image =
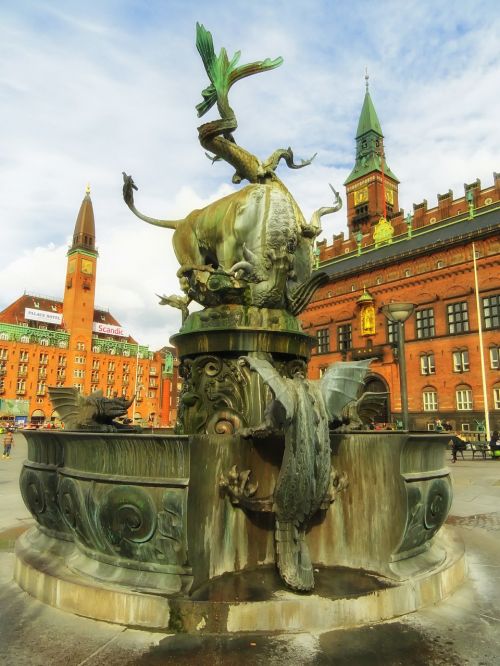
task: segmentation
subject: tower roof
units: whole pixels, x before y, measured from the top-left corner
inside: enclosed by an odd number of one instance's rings
[[[357,128],[356,139],[360,138],[363,135],[370,131],[374,131],[381,136],[383,136],[379,120],[369,92],[367,88]]]
[[[69,250],[83,249],[95,252],[95,223],[92,202],[90,196],[90,187],[87,186],[85,195],[80,207],[74,230],[72,247]]]

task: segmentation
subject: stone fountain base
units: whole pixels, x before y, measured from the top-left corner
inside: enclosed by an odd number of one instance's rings
[[[259,482],[257,495],[264,498],[273,493],[283,454],[283,442],[279,437],[252,441],[233,435],[202,435],[194,436],[84,433],[27,431],[28,453],[20,479],[23,498],[38,524],[17,541],[15,578],[21,588],[42,602],[78,615],[119,624],[160,630],[198,632],[279,631],[322,631],[390,619],[440,601],[452,593],[465,577],[464,550],[449,528],[443,527],[452,499],[451,481],[445,462],[447,436],[426,433],[364,432],[331,435],[332,467],[348,482],[329,508],[318,512],[305,535],[315,569],[316,588],[310,595],[289,592],[275,570],[274,514],[235,507],[219,482],[235,464],[241,470],[251,470],[251,478]]]
[[[220,633],[268,631],[292,632],[342,629],[386,620],[406,614],[440,601],[449,596],[464,580],[466,569],[463,545],[454,535],[452,528],[443,528],[433,544],[447,553],[444,561],[434,569],[399,582],[362,571],[336,567],[321,567],[316,570],[316,589],[312,594],[298,595],[284,589],[274,567],[267,566],[251,571],[225,574],[202,587],[191,597],[168,597],[158,593],[141,592],[110,582],[104,584],[91,577],[78,574],[67,565],[78,555],[74,544],[49,537],[33,528],[18,540],[16,550],[15,579],[21,588],[37,599],[61,610],[97,620],[154,630],[197,633]]]

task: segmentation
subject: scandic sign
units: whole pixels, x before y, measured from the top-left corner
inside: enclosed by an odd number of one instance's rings
[[[122,327],[118,326],[103,324],[104,323],[93,322],[93,331],[98,333],[123,337],[128,337],[127,332],[126,334]]]
[[[58,325],[62,325],[62,314],[55,312],[48,311],[35,309],[31,308],[25,308],[25,319],[30,320],[35,320]]]

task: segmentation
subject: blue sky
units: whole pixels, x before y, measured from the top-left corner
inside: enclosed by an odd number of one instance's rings
[[[198,143],[196,107],[207,79],[195,46],[195,22],[200,21],[213,33],[216,49],[225,46],[230,54],[242,50],[242,63],[282,55],[285,63],[274,71],[241,81],[232,89],[230,99],[239,121],[238,143],[264,158],[279,146],[292,146],[298,157],[319,153],[312,166],[297,172],[279,170],[306,215],[330,201],[328,182],[340,189],[354,162],[355,133],[364,94],[364,70],[368,66],[371,94],[383,128],[388,164],[400,180],[400,205],[407,210],[425,198],[434,206],[437,194],[452,189],[457,197],[463,193],[463,184],[480,178],[484,186],[491,184],[493,171],[499,171],[500,109],[500,11],[496,2],[326,1],[255,3],[242,2],[136,1],[38,2],[4,0],[0,7],[0,95],[2,223],[3,259],[0,271],[0,310],[24,292],[61,297],[68,244],[87,181],[91,186],[99,251],[97,304],[109,308],[131,335],[153,347],[162,346],[179,326],[179,312],[158,305],[155,293],[178,293],[175,259],[170,248],[171,233],[136,221],[121,200],[121,170],[132,173],[140,189],[137,195],[138,208],[155,217],[180,217],[230,191],[231,168],[223,164],[210,165]],[[323,223],[327,239],[346,227],[344,210]]]

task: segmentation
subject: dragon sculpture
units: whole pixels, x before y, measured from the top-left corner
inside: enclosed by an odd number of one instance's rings
[[[240,429],[239,434],[244,437],[258,437],[284,431],[286,448],[272,498],[254,498],[259,484],[250,482],[248,470],[238,474],[237,467],[219,481],[234,503],[250,510],[271,511],[275,514],[275,541],[277,566],[281,576],[288,586],[297,591],[308,591],[314,588],[313,568],[304,535],[310,520],[319,509],[328,507],[338,492],[348,484],[345,476],[332,469],[329,430],[332,424],[341,429],[351,429],[360,426],[360,418],[353,418],[362,404],[378,398],[378,394],[365,393],[358,399],[371,360],[331,364],[320,380],[308,380],[299,368],[291,379],[281,376],[267,359],[247,355],[243,359],[271,390],[273,398],[266,408],[264,422],[257,427]]]
[[[52,387],[48,389],[50,399],[54,408],[58,413],[65,426],[66,431],[113,432],[118,430],[137,431],[137,426],[128,426],[115,420],[126,415],[128,408],[132,405],[134,398],[129,400],[120,397],[108,398],[104,397],[102,390],[97,391],[88,396],[81,395],[76,387]]]

